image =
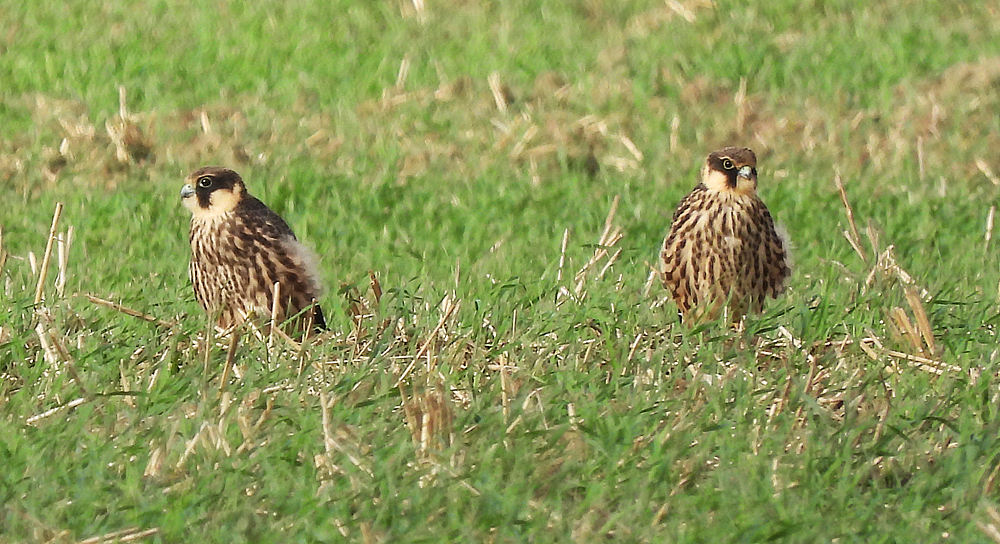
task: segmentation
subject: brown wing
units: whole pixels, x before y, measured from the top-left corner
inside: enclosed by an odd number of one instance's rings
[[[209,313],[219,313],[219,326],[227,327],[252,312],[258,315],[270,315],[276,282],[280,284],[279,315],[273,317],[279,322],[307,310],[291,328],[299,331],[304,320],[311,320],[317,329],[326,329],[321,309],[313,303],[321,295],[309,253],[297,240],[286,222],[257,199],[247,195],[232,213],[218,221],[199,223],[193,221],[191,234],[192,254],[190,273],[197,299]]]
[[[771,215],[765,204],[758,199],[750,212],[752,222],[759,228],[759,241],[756,248],[756,260],[754,275],[756,282],[754,291],[765,297],[775,298],[784,292],[786,283],[791,273],[785,241],[780,237],[776,229]]]
[[[257,199],[248,195],[235,210],[238,226],[233,229],[233,235],[238,251],[244,251],[254,264],[250,267],[257,273],[251,275],[252,280],[251,290],[265,292],[267,304],[271,304],[273,300],[273,287],[275,282],[280,283],[281,299],[278,310],[284,314],[275,317],[278,322],[301,313],[301,320],[311,320],[317,329],[326,330],[325,321],[321,310],[315,302],[322,293],[314,269],[313,258],[310,252],[298,242],[292,230],[283,219]]]
[[[699,184],[694,190],[681,200],[673,216],[670,230],[664,241],[661,253],[661,273],[664,286],[670,291],[673,299],[682,313],[687,314],[691,308],[700,302],[697,285],[698,264],[704,257],[702,253],[703,233],[699,226],[706,204],[707,191],[705,187]]]

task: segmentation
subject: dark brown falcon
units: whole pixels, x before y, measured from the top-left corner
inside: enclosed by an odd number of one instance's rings
[[[291,333],[299,333],[311,323],[314,331],[325,330],[326,326],[322,311],[316,302],[321,292],[311,253],[299,242],[286,222],[262,202],[248,193],[241,177],[232,170],[211,166],[199,169],[189,175],[181,191],[182,202],[192,213],[190,233],[191,256],[189,275],[198,301],[220,328],[227,328],[252,316],[268,319],[273,317],[275,323],[287,323],[284,329]],[[280,285],[277,315],[271,316],[276,282]]]
[[[761,312],[766,297],[776,297],[782,293],[791,271],[788,260],[787,242],[777,231],[769,211],[757,194],[757,163],[755,154],[748,148],[729,147],[710,154],[702,170],[702,180],[679,204],[673,216],[670,230],[664,241],[661,254],[661,270],[663,281],[686,322],[698,322],[714,319],[723,307],[728,308],[730,322],[736,322],[749,311]]]

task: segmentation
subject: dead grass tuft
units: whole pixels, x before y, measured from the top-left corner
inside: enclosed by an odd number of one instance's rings
[[[653,8],[632,18],[627,25],[628,34],[635,37],[642,37],[647,36],[674,19],[679,17],[688,23],[694,23],[702,10],[715,8],[715,3],[711,0],[667,0],[664,4]]]
[[[125,87],[119,87],[119,111],[117,115],[110,118],[106,123],[106,130],[115,148],[115,155],[116,165],[107,165],[108,170],[118,170],[125,169],[131,164],[140,164],[144,162],[154,162],[153,141],[146,134],[140,124],[140,117],[129,112],[127,106],[127,96]]]

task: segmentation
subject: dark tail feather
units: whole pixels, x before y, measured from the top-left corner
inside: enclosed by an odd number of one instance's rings
[[[319,305],[315,304],[313,307],[313,332],[320,333],[328,330],[324,315]]]

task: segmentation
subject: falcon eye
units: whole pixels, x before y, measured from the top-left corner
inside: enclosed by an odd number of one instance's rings
[[[734,163],[729,159],[727,158],[723,160],[722,164],[724,169],[729,170],[735,169],[734,168]]]
[[[199,187],[203,188],[207,188],[211,186],[213,181],[211,177],[207,176],[202,176],[204,177],[199,178],[197,183]]]

